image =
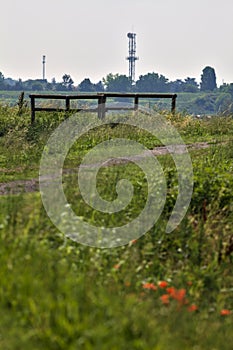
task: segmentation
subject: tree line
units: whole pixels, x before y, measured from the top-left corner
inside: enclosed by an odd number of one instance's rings
[[[67,91],[90,92],[101,92],[105,91],[114,92],[157,92],[170,93],[189,92],[193,93],[198,92],[208,92],[217,91],[216,76],[214,68],[206,65],[202,72],[200,85],[197,83],[195,78],[188,77],[184,80],[178,79],[174,81],[170,81],[163,75],[154,72],[139,76],[139,78],[134,84],[127,75],[119,74],[114,74],[110,73],[104,78],[97,83],[92,83],[90,79],[86,78],[76,86],[74,86],[74,82],[72,78],[69,74],[63,74],[61,82],[56,82],[55,77],[49,83],[47,80],[39,79],[22,81],[22,79],[16,80],[9,78],[6,79],[0,71],[0,90],[49,91]],[[233,89],[233,84],[224,84],[219,89],[224,89],[224,92],[228,92],[228,88]]]

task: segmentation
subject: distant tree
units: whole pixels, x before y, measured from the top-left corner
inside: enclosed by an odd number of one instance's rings
[[[51,85],[54,86],[51,88],[55,91],[62,91],[67,90],[65,86],[64,86],[62,82],[56,82],[56,84],[55,85]]]
[[[81,92],[94,92],[95,90],[95,85],[91,82],[89,78],[87,78],[83,80],[78,86],[78,90]]]
[[[0,72],[0,89],[4,89],[5,88],[5,84],[4,80],[5,80],[4,76],[2,72]]]
[[[19,82],[19,86],[23,86],[23,89],[28,91],[32,90],[32,84],[35,82],[31,79],[29,79],[23,82],[22,81],[20,78]]]
[[[203,69],[203,71],[201,77],[201,84],[200,82],[201,91],[212,91],[216,89],[217,87],[216,80],[216,76],[214,68],[207,66]]]
[[[184,82],[183,87],[183,91],[186,92],[198,92],[199,90],[198,84],[195,79],[196,78],[193,78],[187,77]]]
[[[104,86],[102,82],[102,81],[97,82],[99,83],[94,84],[95,90],[97,92],[103,92],[104,90]]]
[[[177,80],[169,82],[169,91],[174,93],[183,92],[184,88],[184,83],[185,85],[184,81],[180,80],[182,79],[177,79]]]
[[[16,81],[14,79],[10,78],[5,78],[4,82],[5,86],[5,89],[10,90],[14,90],[15,88]]]
[[[23,82],[22,81],[20,78],[19,80],[16,84],[17,90],[21,90],[23,89],[25,91],[32,91],[30,90],[39,91],[45,90],[49,87],[48,86],[47,80],[39,79],[30,79]]]
[[[50,89],[54,91],[56,91],[56,85],[57,85],[55,77],[53,77],[50,84],[49,85]]]
[[[34,91],[42,91],[44,88],[43,84],[41,82],[35,81],[35,82],[31,84],[31,89]]]
[[[233,98],[233,83],[227,84],[225,83],[219,87],[219,91],[221,92],[230,93]]]
[[[139,80],[136,81],[136,90],[140,92],[167,92],[168,90],[168,79],[162,75],[152,72],[154,73],[149,73],[145,75],[140,75]]]
[[[63,80],[62,85],[66,88],[64,89],[71,90],[72,90],[74,82],[71,77],[70,75],[66,74],[64,74],[62,78]]]
[[[107,91],[116,92],[127,92],[131,91],[132,87],[130,79],[125,75],[114,74],[110,73],[111,74],[108,74],[106,78],[103,78],[103,83]]]

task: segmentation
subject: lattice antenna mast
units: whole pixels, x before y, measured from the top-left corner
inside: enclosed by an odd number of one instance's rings
[[[136,57],[136,34],[134,33],[128,33],[127,36],[129,39],[129,56],[126,58],[129,62],[129,77],[132,83],[136,82],[135,81],[135,63],[139,58],[140,57]]]

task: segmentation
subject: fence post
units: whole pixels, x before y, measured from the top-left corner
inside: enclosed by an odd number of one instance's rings
[[[102,119],[106,118],[105,117],[106,109],[106,97],[104,94],[102,97]]]
[[[66,112],[69,112],[70,108],[70,100],[69,96],[66,96],[65,100],[66,106]]]
[[[134,111],[137,111],[138,109],[139,101],[139,97],[137,96],[135,96],[134,101]]]
[[[102,101],[102,96],[99,96],[98,99],[98,118],[101,119],[102,115],[102,110],[101,112],[102,105],[101,107]]]
[[[98,98],[98,118],[103,119],[105,118],[106,109],[105,108],[106,98],[105,94],[101,94]]]
[[[30,96],[31,100],[31,124],[33,124],[35,120],[35,98],[34,96]]]
[[[177,96],[175,93],[172,97],[172,104],[171,111],[174,115],[175,114],[176,104],[176,100]]]

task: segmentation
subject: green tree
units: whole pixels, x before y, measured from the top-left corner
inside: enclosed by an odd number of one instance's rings
[[[70,75],[66,74],[64,74],[62,78],[63,80],[62,85],[68,90],[72,90],[74,82],[71,77]]]
[[[196,78],[193,78],[187,77],[184,82],[183,89],[184,92],[198,92],[199,89],[198,84],[195,79]]]
[[[136,90],[140,92],[167,92],[168,90],[168,79],[162,75],[152,72],[154,73],[149,73],[145,75],[140,75],[139,80],[137,80],[136,85]]]
[[[97,82],[99,83],[94,84],[95,88],[95,91],[98,92],[103,92],[104,90],[104,86],[102,82],[102,81]]]
[[[184,84],[185,84],[181,79],[177,79],[174,81],[169,82],[169,91],[175,93],[179,92],[183,92],[184,88]]]
[[[32,83],[31,88],[33,91],[42,91],[44,88],[43,84],[40,82],[34,81],[36,82]]]
[[[5,84],[4,80],[5,80],[4,76],[2,72],[0,72],[0,89],[4,89],[5,88]]]
[[[200,82],[201,91],[212,91],[216,89],[217,87],[216,80],[216,76],[214,68],[208,66],[204,68],[201,77],[201,84]]]
[[[230,93],[233,98],[233,83],[227,84],[225,83],[219,87],[219,91],[222,92],[226,93]]]
[[[16,90],[20,90],[24,89],[24,85],[23,82],[21,78],[19,78],[17,82],[16,80],[15,87]]]
[[[53,77],[50,84],[48,84],[50,89],[54,91],[56,91],[56,85],[57,85],[55,77]]]
[[[114,74],[110,73],[111,74],[108,74],[106,78],[103,78],[103,83],[107,91],[112,92],[130,92],[132,88],[132,85],[130,79],[125,75]]]
[[[81,92],[94,92],[95,90],[95,85],[91,82],[89,78],[87,78],[83,80],[78,86],[78,90]]]

